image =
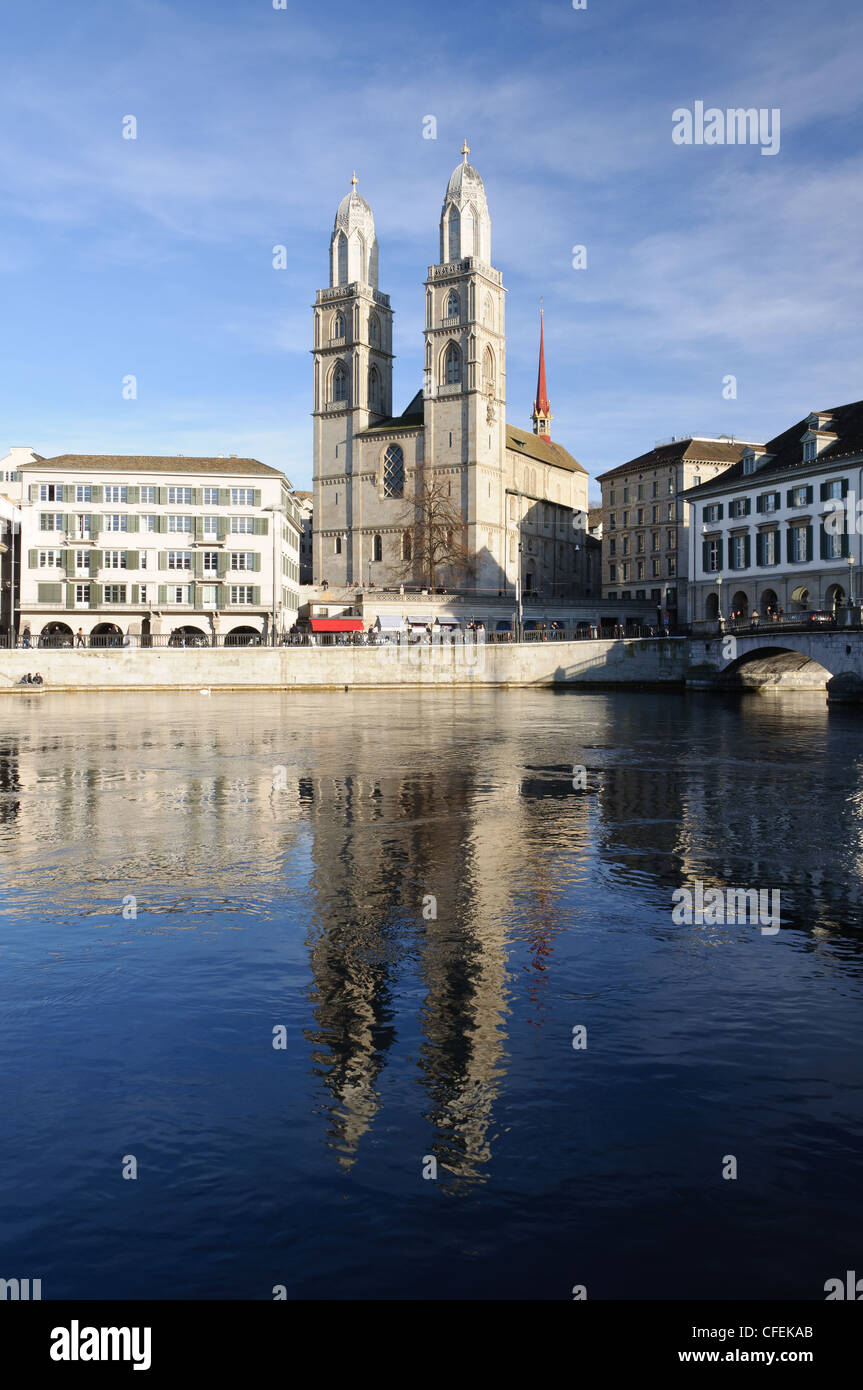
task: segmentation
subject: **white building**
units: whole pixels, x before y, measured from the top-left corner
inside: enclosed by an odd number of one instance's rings
[[[64,455],[21,463],[21,566],[19,630],[63,639],[82,630],[85,638],[161,637],[182,631],[194,641],[268,639],[290,627],[298,613],[300,519],[285,476],[254,459]]]
[[[520,568],[522,590],[562,598],[586,592],[587,471],[549,435],[551,418],[542,364],[530,432],[506,424],[505,294],[501,272],[491,264],[491,221],[482,178],[467,161],[467,145],[445,192],[440,224],[440,261],[429,268],[425,285],[424,382],[402,415],[393,415],[393,313],[389,297],[379,289],[378,243],[372,209],[353,187],[339,205],[330,244],[330,284],[317,292],[314,308],[314,583],[332,586],[424,582],[418,557],[413,551],[410,528],[416,517],[416,499],[431,487],[462,528],[457,544],[470,558],[472,574],[444,564],[438,577],[444,585],[514,595]]]
[[[863,401],[812,413],[764,445],[746,447],[739,462],[708,483],[686,493],[694,515],[689,562],[692,618],[697,622],[740,614],[747,619],[756,609],[763,622],[781,608],[786,616],[846,604],[850,595],[859,603],[859,575],[863,558],[858,504],[863,494]]]

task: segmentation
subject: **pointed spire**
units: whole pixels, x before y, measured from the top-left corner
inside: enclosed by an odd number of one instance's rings
[[[465,138],[463,147],[461,152],[463,156],[463,162],[467,165],[468,156],[470,153],[470,148]]]
[[[354,169],[351,181],[352,187],[355,192],[358,182],[357,175]]]
[[[550,442],[550,423],[552,416],[547,390],[544,344],[544,311],[541,306],[541,322],[540,343],[537,391],[533,407],[532,417],[535,434]]]

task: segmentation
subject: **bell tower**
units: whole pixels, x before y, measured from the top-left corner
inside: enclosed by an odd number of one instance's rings
[[[357,435],[392,414],[392,314],[389,297],[378,290],[378,247],[372,209],[357,191],[357,176],[353,173],[350,191],[339,204],[330,243],[329,287],[317,291],[314,308],[314,459],[313,576],[316,583],[326,579],[331,586],[361,579],[357,529],[362,525],[362,496]]]
[[[426,284],[424,407],[426,433],[425,456],[436,476],[451,485],[453,502],[460,499],[466,530],[465,542],[476,559],[475,586],[494,590],[505,586],[504,470],[506,442],[505,408],[506,404],[505,295],[501,273],[491,265],[491,223],[483,182],[478,172],[468,163],[469,147],[465,141],[461,161],[449,180],[440,217],[440,262],[430,267]]]

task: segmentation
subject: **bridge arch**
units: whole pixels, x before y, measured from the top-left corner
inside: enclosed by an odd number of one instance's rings
[[[783,688],[807,690],[824,690],[828,682],[835,673],[810,656],[808,652],[790,647],[753,644],[725,667],[718,675],[717,684],[725,689],[748,690],[771,688]]]

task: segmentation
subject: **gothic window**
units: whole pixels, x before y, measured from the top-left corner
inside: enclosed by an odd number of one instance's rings
[[[344,364],[339,362],[334,369],[332,381],[332,398],[333,402],[347,402],[348,396],[348,392],[347,388],[348,384],[347,373]]]
[[[382,538],[379,534],[374,536],[373,547],[373,559],[376,563],[382,560]]]
[[[486,294],[484,299],[483,308],[483,326],[490,329],[494,330],[494,312],[492,300],[490,295]]]
[[[392,445],[387,448],[384,460],[383,478],[384,484],[384,495],[388,497],[403,497],[405,477],[404,458],[402,449],[396,445]]]
[[[455,206],[451,206],[447,220],[448,243],[447,254],[447,259],[451,261],[458,259],[459,255],[460,231],[460,218],[459,213]]]
[[[412,559],[412,538],[410,532],[407,531],[402,534],[402,557],[403,561],[410,562]]]
[[[456,291],[451,291],[447,298],[446,309],[446,316],[448,319],[453,318],[460,319],[461,313],[461,303],[459,295]]]
[[[332,338],[337,339],[345,338],[345,321],[344,317],[341,313],[337,313],[334,317],[332,325]]]
[[[370,313],[369,318],[369,343],[377,345],[380,343],[380,322],[376,313]]]
[[[342,537],[339,535],[334,538],[334,554],[339,555],[342,553]]]
[[[447,384],[457,384],[461,382],[461,353],[456,343],[450,343],[446,349],[444,356],[444,379]]]
[[[377,411],[380,407],[380,380],[377,370],[374,366],[370,368],[368,376],[368,400],[369,408]]]

